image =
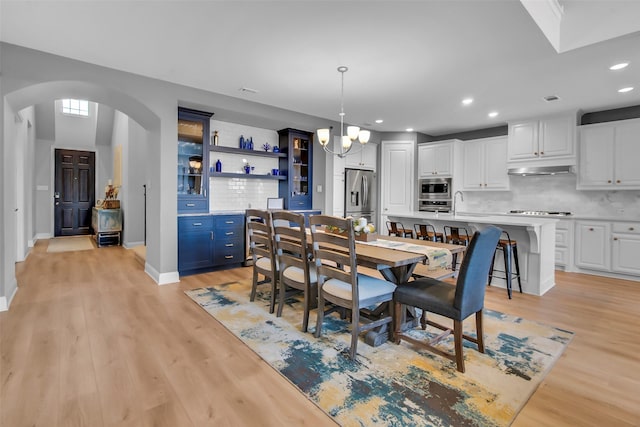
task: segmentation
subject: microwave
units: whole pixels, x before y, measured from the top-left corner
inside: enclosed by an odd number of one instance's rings
[[[434,199],[445,200],[451,199],[451,178],[429,178],[419,180],[419,200],[432,200]]]

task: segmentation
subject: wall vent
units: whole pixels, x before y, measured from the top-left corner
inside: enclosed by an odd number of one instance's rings
[[[561,99],[557,96],[553,95],[549,95],[542,98],[547,102],[551,102],[560,100]]]

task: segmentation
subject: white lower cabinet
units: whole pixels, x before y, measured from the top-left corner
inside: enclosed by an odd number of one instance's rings
[[[572,264],[572,251],[573,221],[570,220],[566,221],[560,219],[556,225],[555,261],[556,267],[560,267],[568,270]]]
[[[635,275],[640,275],[640,223],[614,223],[612,229],[612,271]]]
[[[577,221],[575,228],[576,239],[575,250],[575,265],[580,268],[610,272],[636,276],[640,276],[640,226],[640,222],[616,222],[586,221]]]
[[[601,222],[588,222],[578,221],[576,224],[576,257],[575,262],[576,266],[583,268],[609,271],[611,264],[611,245],[609,239],[611,227],[609,223]]]

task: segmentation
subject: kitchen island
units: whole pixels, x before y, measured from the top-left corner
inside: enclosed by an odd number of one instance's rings
[[[521,217],[475,213],[459,213],[455,215],[449,214],[413,211],[408,213],[386,212],[385,215],[389,221],[401,221],[406,228],[413,228],[414,224],[433,224],[438,231],[442,231],[445,225],[466,227],[471,234],[490,225],[494,225],[508,232],[512,240],[516,240],[518,244],[518,251],[522,285],[523,292],[530,294],[541,296],[555,285],[555,227],[558,220],[553,218]],[[498,251],[496,255],[495,265],[496,269],[503,270],[504,264],[502,252]],[[492,286],[506,287],[506,280],[493,277]],[[518,292],[517,282],[514,278],[513,285],[514,292]]]

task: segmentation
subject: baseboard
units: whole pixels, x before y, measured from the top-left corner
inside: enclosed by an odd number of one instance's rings
[[[13,292],[11,296],[7,299],[7,297],[5,296],[0,297],[0,312],[7,311],[8,311],[9,308],[11,303],[15,296],[18,290],[17,284],[17,282]]]
[[[148,263],[145,263],[145,272],[159,285],[164,285],[169,284],[176,283],[180,282],[179,275],[178,271],[165,273],[160,273]]]
[[[141,242],[124,242],[122,246],[126,249],[130,249],[137,246],[142,246],[144,245],[144,241],[139,241]]]
[[[34,239],[35,239],[35,241],[42,239],[48,239],[52,238],[52,235],[49,233],[37,233]]]

